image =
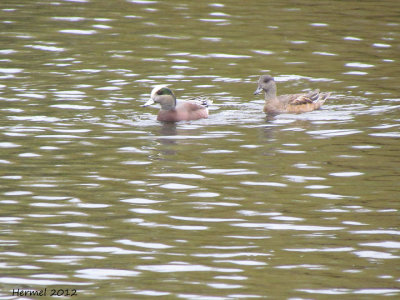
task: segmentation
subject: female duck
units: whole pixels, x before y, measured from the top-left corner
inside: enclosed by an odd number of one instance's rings
[[[258,87],[254,94],[258,94],[263,91],[265,95],[265,100],[264,111],[266,114],[295,113],[302,113],[311,111],[319,109],[323,105],[325,101],[330,95],[330,93],[320,93],[318,89],[307,93],[297,94],[290,94],[277,96],[277,89],[276,84],[272,76],[266,75],[261,75],[258,83]]]
[[[181,101],[177,103],[176,97],[172,91],[167,86],[163,85],[157,85],[152,90],[150,99],[143,105],[143,107],[151,105],[155,103],[159,103],[161,105],[161,109],[158,114],[157,119],[159,121],[172,122],[176,122],[184,120],[195,120],[204,118],[208,118],[208,106],[213,102],[205,97],[198,97],[185,101]]]

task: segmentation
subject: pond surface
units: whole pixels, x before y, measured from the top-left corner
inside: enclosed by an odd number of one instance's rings
[[[0,298],[17,299],[13,291],[56,290],[65,294],[75,289],[79,299],[267,299],[356,299],[398,298],[400,294],[399,250],[400,102],[399,92],[400,52],[400,6],[397,0],[371,1],[273,1],[211,1],[59,0],[3,0],[0,4],[0,151],[0,259]],[[318,88],[333,94],[321,110],[299,115],[284,114],[268,119],[262,112],[263,98],[253,95],[260,74],[275,75],[279,93],[296,93]],[[157,107],[141,108],[155,84],[168,84],[180,99],[201,95],[211,96],[214,100],[209,119],[173,124],[156,122]]]

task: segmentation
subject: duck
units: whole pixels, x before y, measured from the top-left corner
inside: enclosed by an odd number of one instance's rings
[[[265,97],[265,104],[263,110],[267,115],[275,115],[283,113],[301,113],[313,111],[321,108],[324,103],[331,93],[322,93],[317,89],[308,93],[290,94],[277,96],[277,90],[276,83],[273,77],[269,75],[261,75],[258,82],[258,86],[253,95],[256,95],[264,91]]]
[[[212,100],[206,97],[201,96],[197,97],[184,101],[180,101],[178,102],[172,90],[165,85],[156,85],[151,92],[150,99],[141,107],[146,107],[156,103],[160,104],[161,108],[158,114],[157,119],[158,121],[167,122],[174,122],[196,120],[206,118],[208,118],[208,106],[212,104]]]

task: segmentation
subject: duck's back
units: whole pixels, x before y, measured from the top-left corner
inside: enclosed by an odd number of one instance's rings
[[[324,103],[327,98],[329,97],[330,93],[320,93],[319,90],[315,90],[308,93],[291,94],[281,95],[275,98],[270,100],[265,104],[264,108],[264,112],[273,114],[284,113],[301,113],[308,112],[319,109]]]

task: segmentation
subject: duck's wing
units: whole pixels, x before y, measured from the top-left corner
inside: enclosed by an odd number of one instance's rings
[[[315,90],[306,94],[298,95],[299,96],[293,98],[291,102],[286,106],[286,111],[289,112],[296,113],[300,113],[307,112],[319,109],[324,103],[326,99],[330,96],[330,93],[320,93],[319,90]]]
[[[302,94],[292,95],[297,97],[292,97],[291,101],[288,102],[288,104],[293,105],[299,105],[310,104],[318,100],[320,95],[320,93],[318,89],[305,94]]]
[[[203,107],[207,107],[211,105],[213,102],[210,98],[203,96],[198,96],[200,97],[191,98],[184,102],[187,102],[195,104]]]
[[[287,94],[278,96],[277,99],[280,104],[281,105],[285,107],[285,106],[290,105],[297,105],[304,104],[312,102],[312,101],[307,95],[307,94],[302,93],[304,94]]]
[[[203,110],[207,110],[209,105],[213,102],[203,97],[196,97],[198,98],[194,98],[183,101],[180,101],[177,103],[176,110],[179,111],[193,112]]]

